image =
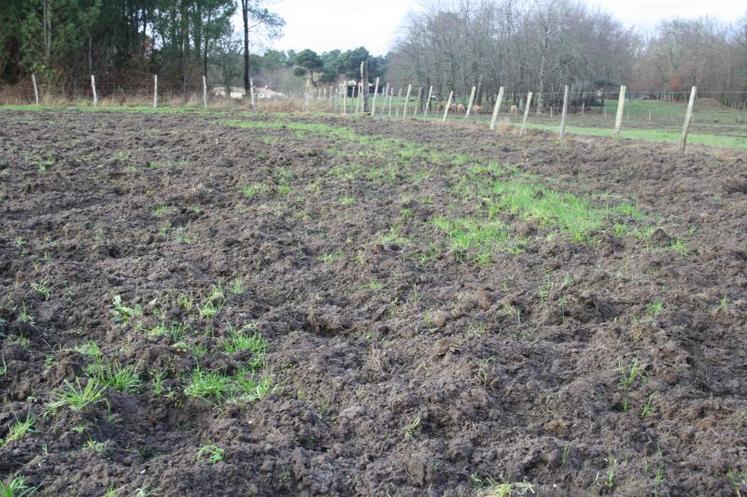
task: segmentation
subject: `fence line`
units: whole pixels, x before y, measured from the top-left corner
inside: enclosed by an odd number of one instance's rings
[[[557,102],[562,102],[559,130],[560,140],[565,137],[568,125],[588,129],[609,129],[609,136],[621,137],[624,129],[675,128],[681,126],[680,146],[685,149],[691,130],[706,130],[710,133],[729,134],[747,140],[747,116],[744,109],[725,107],[717,102],[726,94],[739,95],[747,92],[698,92],[693,86],[688,99],[682,98],[683,91],[629,91],[623,84],[615,95],[610,88],[595,93],[592,97],[565,84],[563,91],[546,91],[539,95],[530,91],[525,95],[500,87],[497,95],[478,95],[476,86],[471,86],[469,94],[457,94],[450,89],[444,104],[447,89],[417,87],[417,96],[413,96],[413,84],[398,89],[396,98],[394,87],[389,83],[382,85],[377,77],[373,87],[373,101],[369,112],[371,116],[420,119],[434,119],[440,117],[443,123],[453,116],[474,123],[487,122],[490,130],[495,130],[499,120],[509,125],[516,115],[516,126],[521,118],[519,135],[524,135],[527,127],[552,128],[558,125],[554,118]],[[364,112],[366,99],[372,88],[362,83],[317,86],[307,79],[303,97],[305,110],[322,109],[320,105],[330,105],[332,112],[348,113],[348,98],[352,97],[355,115]],[[159,85],[158,74],[153,74],[153,87],[149,92],[138,85],[132,94],[152,97],[152,107],[158,109],[162,93],[170,94],[172,100],[180,95],[186,103],[189,98],[183,87],[173,84],[169,86]],[[219,97],[225,97],[225,101],[231,101],[231,97],[218,91],[224,86],[215,87],[209,92],[207,77],[202,76],[202,107],[207,108]],[[265,106],[264,102],[274,100],[275,92],[263,90],[258,95],[251,78],[249,96],[253,112]],[[90,74],[90,96],[93,107],[98,108],[100,89],[94,74]],[[29,80],[34,105],[41,105],[40,88],[36,76],[31,74]],[[127,98],[127,89],[119,87],[105,98],[113,100]],[[613,127],[609,127],[607,109],[614,104],[616,109]],[[493,103],[493,114],[485,116],[486,102]],[[530,124],[529,115],[532,104],[537,110]],[[380,110],[378,103],[379,96],[385,99]],[[284,99],[293,99],[298,97],[279,94]],[[687,101],[687,110],[682,108]],[[652,95],[662,97],[655,100]]]

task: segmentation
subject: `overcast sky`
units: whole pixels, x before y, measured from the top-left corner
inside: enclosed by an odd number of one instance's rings
[[[311,48],[319,53],[337,48],[346,49],[364,46],[377,55],[385,55],[392,46],[404,16],[410,11],[421,8],[423,0],[367,0],[362,2],[353,0],[269,0],[268,7],[282,16],[287,23],[282,37],[269,43],[269,47],[283,50]],[[660,20],[675,17],[687,18],[710,15],[724,22],[736,20],[747,12],[747,1],[737,0],[587,0],[587,4],[609,12],[627,25],[636,25],[647,29],[653,27]],[[234,20],[239,32],[241,19],[239,14]]]

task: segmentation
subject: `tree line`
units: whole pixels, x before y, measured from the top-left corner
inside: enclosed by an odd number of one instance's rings
[[[4,0],[0,15],[0,83],[16,84],[34,73],[38,80],[65,94],[73,94],[88,87],[88,74],[95,74],[103,93],[118,88],[149,88],[151,74],[159,74],[159,87],[184,93],[200,87],[203,74],[214,84],[249,87],[252,78],[283,91],[302,90],[307,79],[314,85],[330,84],[343,78],[358,79],[360,62],[367,61],[371,77],[383,77],[386,67],[386,58],[374,56],[364,47],[344,51],[334,50],[319,54],[309,49],[298,51],[267,50],[264,54],[251,54],[250,43],[278,36],[284,25],[283,18],[264,7],[264,0]],[[240,13],[239,34],[232,25],[231,17]]]
[[[72,95],[88,86],[88,74],[95,74],[103,94],[119,89],[148,88],[151,74],[158,74],[160,87],[183,93],[199,88],[203,74],[213,84],[249,87],[251,78],[284,92],[297,91],[308,81],[317,86],[360,77],[359,64],[368,60],[368,77],[402,87],[410,83],[423,87],[432,85],[443,99],[450,89],[464,97],[476,85],[478,102],[491,101],[501,85],[516,99],[532,90],[538,107],[557,106],[565,84],[570,85],[576,102],[592,105],[624,83],[633,91],[685,96],[690,85],[698,85],[700,95],[715,96],[728,105],[747,105],[747,16],[725,25],[708,18],[664,21],[652,33],[642,33],[602,11],[589,9],[578,0],[433,0],[403,22],[402,35],[386,58],[374,56],[363,47],[318,53],[311,50],[251,52],[250,47],[262,40],[280,35],[285,21],[266,7],[267,0],[4,0],[0,11],[0,83],[27,82],[30,74],[59,93]],[[232,26],[231,18],[240,17],[239,26]]]
[[[283,18],[264,7],[264,0],[4,0],[0,12],[0,82],[12,84],[33,73],[42,81],[68,93],[85,83],[88,74],[95,74],[104,87],[131,86],[149,82],[149,74],[158,74],[160,85],[184,91],[195,86],[216,65],[222,74],[232,74],[236,56],[243,56],[243,78],[248,88],[250,73],[250,41],[253,36],[278,35],[284,24]],[[242,18],[242,38],[237,40],[231,20],[238,8]]]
[[[453,90],[459,95],[468,95],[473,86],[477,86],[477,100],[492,100],[501,85],[517,99],[533,90],[538,107],[557,105],[562,96],[564,85],[569,85],[577,103],[594,104],[599,97],[625,83],[629,89],[644,92],[685,92],[692,85],[697,85],[701,94],[708,93],[729,104],[744,105],[747,93],[747,16],[730,25],[722,25],[709,18],[664,21],[651,33],[642,33],[602,11],[589,9],[582,2],[571,0],[438,0],[429,2],[421,12],[410,14],[403,27],[402,34],[390,57],[388,80],[402,87],[410,83],[424,87],[432,85],[441,93]]]

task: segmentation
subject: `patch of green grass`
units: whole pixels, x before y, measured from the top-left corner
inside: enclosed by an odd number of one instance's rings
[[[747,473],[739,471],[731,466],[727,472],[727,478],[735,493],[737,497],[742,497],[741,489],[747,489]]]
[[[324,263],[331,263],[340,260],[344,257],[344,253],[340,250],[336,250],[331,252],[323,254],[320,258]]]
[[[373,290],[378,290],[382,289],[386,286],[385,283],[378,280],[372,278],[362,286],[364,289]]]
[[[486,263],[491,260],[493,253],[498,252],[518,253],[521,249],[521,243],[510,236],[507,228],[501,221],[479,221],[474,219],[464,218],[452,219],[441,217],[433,220],[433,224],[442,231],[446,233],[450,240],[450,250],[458,254],[470,254],[480,263]]]
[[[329,170],[328,174],[339,179],[348,181],[352,181],[356,179],[361,173],[363,168],[359,163],[353,163],[342,166],[338,165],[333,167]]]
[[[39,295],[45,299],[43,300],[48,300],[51,294],[51,290],[48,282],[44,280],[40,281],[31,283],[32,289]]]
[[[174,234],[175,239],[178,243],[185,244],[191,244],[192,240],[188,233],[186,228],[182,226],[175,229]]]
[[[727,311],[729,307],[729,301],[728,297],[725,295],[720,298],[717,308],[717,312],[722,312],[722,313]]]
[[[401,223],[396,223],[390,227],[388,231],[380,235],[378,239],[380,243],[387,244],[391,244],[401,246],[406,246],[410,244],[410,240],[402,234],[402,227]]]
[[[25,481],[25,478],[21,477],[17,477],[6,481],[0,481],[0,497],[27,497],[36,492],[37,488],[28,486]]]
[[[685,241],[678,238],[676,238],[669,244],[669,249],[675,253],[686,257],[689,253],[689,249],[687,244]]]
[[[740,136],[720,135],[696,133],[689,133],[688,138],[688,144],[698,144],[723,148],[742,149],[747,149],[747,137]],[[623,128],[621,134],[622,138],[655,142],[678,143],[681,139],[681,130],[653,129],[637,129]],[[614,137],[614,128],[598,128],[567,126],[565,131],[570,134],[604,137]],[[548,124],[528,123],[527,127],[552,131],[557,131],[559,126]]]
[[[534,495],[535,494],[533,485],[527,482],[517,482],[511,483],[506,482],[502,483],[493,483],[481,489],[477,494],[478,497],[516,497],[530,495],[530,494]]]
[[[646,374],[641,364],[637,359],[633,359],[627,365],[621,360],[618,364],[618,370],[620,374],[620,382],[624,389],[628,389],[638,380],[646,380]]]
[[[109,406],[109,403],[105,396],[106,386],[101,384],[94,379],[89,379],[85,386],[81,386],[79,378],[76,378],[75,384],[65,381],[64,386],[54,395],[53,399],[48,406],[49,411],[54,413],[63,408],[68,408],[73,411],[78,412],[83,411],[102,403]]]
[[[266,186],[262,183],[252,183],[254,184],[245,185],[242,189],[242,193],[245,198],[250,199],[254,198],[257,195],[266,191]]]
[[[256,377],[253,368],[241,368],[233,377],[218,372],[204,371],[198,367],[193,373],[190,381],[184,391],[186,395],[203,399],[208,401],[219,402],[228,400],[249,401],[259,400],[268,394],[271,389],[271,381],[268,376]]]
[[[178,322],[173,322],[169,324],[160,323],[147,331],[147,335],[155,337],[164,336],[169,336],[173,342],[177,342],[183,338],[187,330],[187,326]]]
[[[276,187],[276,191],[279,195],[284,196],[288,196],[292,189],[291,183],[294,178],[293,172],[289,168],[283,167],[274,170],[272,174],[275,181]]]
[[[31,414],[27,414],[26,419],[22,420],[16,419],[14,423],[9,428],[7,435],[2,439],[0,439],[0,448],[13,441],[18,440],[33,432],[35,420]]]
[[[112,302],[114,318],[114,322],[125,324],[135,319],[142,317],[143,315],[142,307],[138,303],[134,306],[128,306],[124,304],[120,295],[115,295]]]
[[[109,453],[110,449],[109,443],[96,441],[90,437],[86,442],[86,447],[87,449],[100,455],[106,455]]]
[[[174,210],[170,207],[164,204],[160,204],[153,209],[153,215],[156,217],[162,217],[169,214]]]
[[[199,316],[203,319],[210,319],[214,317],[218,314],[225,304],[225,294],[223,288],[218,285],[213,285],[211,291],[201,305],[197,306]]]
[[[18,320],[24,323],[31,323],[34,319],[29,310],[27,306],[26,302],[22,302],[20,307],[18,316]]]
[[[166,378],[166,372],[162,371],[151,372],[152,384],[152,391],[154,396],[159,396],[166,392],[165,380]]]
[[[623,391],[622,408],[623,412],[627,412],[630,407],[629,392],[632,386],[637,382],[641,382],[642,383],[647,381],[647,374],[638,359],[634,359],[626,364],[621,360],[618,364],[618,371],[620,375],[620,381]]]
[[[412,418],[408,424],[402,429],[402,433],[406,441],[414,439],[417,434],[421,430],[422,426],[421,427],[422,422],[421,417],[418,415]]]
[[[610,490],[614,489],[616,484],[615,480],[618,466],[618,462],[616,458],[615,458],[610,455],[607,459],[608,463],[608,466],[605,481],[605,486]]]
[[[409,161],[418,156],[430,158],[439,156],[439,152],[433,152],[426,148],[413,142],[370,135],[360,135],[350,128],[343,126],[334,126],[323,123],[313,122],[297,122],[285,120],[264,121],[231,119],[220,121],[220,124],[235,127],[255,129],[289,130],[306,134],[313,134],[342,139],[347,142],[371,146],[379,153],[394,156],[403,161]]]
[[[640,419],[645,419],[653,413],[654,406],[653,402],[654,396],[650,395],[644,404],[641,408],[639,415]]]
[[[654,476],[653,487],[653,497],[660,497],[659,489],[666,479],[665,467],[661,464],[656,470]]]
[[[631,203],[623,203],[614,207],[614,210],[621,214],[634,220],[642,220],[645,216],[638,207]]]
[[[261,376],[254,375],[254,368],[250,366],[247,368],[241,368],[234,377],[236,400],[251,402],[256,400],[260,400],[270,393],[271,389],[271,381],[270,377],[265,375]]]
[[[349,195],[345,195],[341,197],[340,196],[339,201],[340,205],[345,206],[349,206],[353,205],[357,202],[356,201],[355,197]]]
[[[493,195],[490,199],[489,213],[493,216],[498,212],[507,211],[544,226],[558,229],[570,233],[575,241],[586,241],[592,232],[600,229],[604,223],[608,214],[605,209],[594,207],[590,202],[571,194],[554,191],[540,185],[529,183],[519,180],[497,180],[492,185],[492,191]]]
[[[224,342],[224,348],[227,353],[245,352],[246,351],[251,352],[253,356],[250,366],[256,369],[260,367],[264,364],[264,360],[268,347],[268,342],[255,328],[250,326],[239,330],[232,329],[228,337]],[[250,334],[246,333],[247,328],[254,331]]]
[[[99,363],[99,367],[92,369],[95,379],[101,383],[101,384],[119,391],[129,393],[133,393],[139,390],[141,383],[140,377],[134,366],[123,366],[117,363],[103,364]]]
[[[90,340],[76,346],[73,350],[78,353],[85,356],[90,359],[97,359],[101,357],[102,353],[98,345],[93,341]]]
[[[271,121],[224,120],[222,124],[247,128],[300,131],[331,137],[370,147],[372,152],[383,157],[395,157],[394,167],[373,167],[366,170],[368,180],[380,181],[388,178],[395,182],[401,170],[401,162],[407,162],[417,157],[429,160],[445,161],[457,167],[468,166],[467,190],[473,193],[476,200],[487,203],[488,219],[494,219],[496,214],[506,211],[546,227],[570,233],[575,241],[586,241],[610,219],[616,217],[624,217],[623,222],[616,223],[617,234],[625,234],[625,222],[642,220],[644,216],[634,204],[628,202],[612,208],[597,207],[587,200],[575,195],[556,191],[527,178],[501,178],[516,175],[516,170],[493,163],[484,165],[478,160],[462,153],[449,153],[434,151],[414,142],[371,135],[362,135],[347,127],[318,123],[301,122],[279,119]],[[354,163],[352,166],[336,166],[328,172],[335,177],[353,180],[360,172],[360,168]],[[396,233],[391,233],[383,240],[393,243],[405,241],[396,239]],[[344,205],[350,203],[350,199],[344,198],[339,201]]]
[[[225,450],[217,445],[212,443],[199,447],[197,455],[197,460],[206,460],[211,463],[215,464],[224,460],[225,456]]]
[[[196,368],[193,372],[190,382],[185,388],[184,391],[187,396],[195,397],[210,401],[218,401],[223,399],[233,391],[232,378],[217,372],[204,371],[200,368]]]
[[[177,306],[182,309],[187,311],[191,310],[194,304],[194,300],[191,295],[185,293],[181,293],[177,295],[176,300]]]
[[[235,278],[230,282],[229,287],[229,292],[234,295],[240,295],[246,292],[246,288],[241,278]]]
[[[647,313],[651,319],[656,319],[660,315],[663,310],[663,302],[661,299],[657,299],[652,302],[648,304],[646,309]]]

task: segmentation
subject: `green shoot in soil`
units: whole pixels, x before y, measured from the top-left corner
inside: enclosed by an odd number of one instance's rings
[[[48,410],[53,413],[63,408],[68,408],[73,411],[79,412],[102,403],[110,406],[104,394],[107,387],[93,379],[89,379],[85,386],[81,386],[79,378],[76,378],[75,384],[65,381],[63,388],[55,394],[54,399],[48,406]]]
[[[17,477],[5,482],[0,481],[0,497],[27,497],[36,492],[36,488],[27,486],[23,477]]]
[[[2,447],[13,441],[18,440],[22,438],[29,433],[33,432],[35,419],[29,413],[24,421],[17,419],[10,427],[8,433],[4,439],[0,439],[0,447]]]
[[[225,450],[214,443],[210,443],[199,448],[197,456],[197,460],[201,460],[205,459],[211,463],[214,464],[224,460],[225,454]]]

